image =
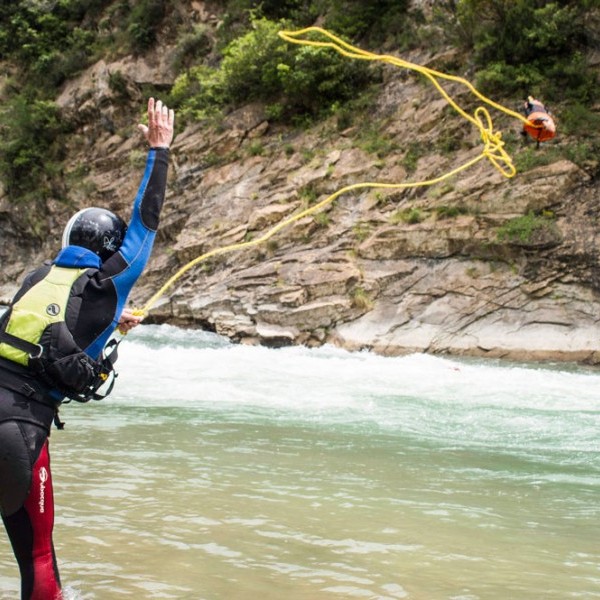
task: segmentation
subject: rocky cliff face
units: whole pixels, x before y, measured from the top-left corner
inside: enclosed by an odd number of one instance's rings
[[[364,189],[343,195],[318,213],[298,220],[260,245],[215,256],[185,273],[155,305],[148,320],[210,329],[240,342],[274,345],[334,343],[350,349],[369,349],[388,355],[417,351],[526,359],[572,360],[600,364],[600,191],[596,181],[570,161],[560,161],[504,178],[485,160],[453,178],[435,186],[399,191]],[[366,151],[360,141],[361,125],[339,132],[335,117],[304,132],[270,124],[260,106],[248,106],[227,116],[217,128],[196,124],[179,133],[173,146],[169,188],[159,239],[150,265],[135,291],[132,303],[140,306],[182,265],[207,251],[260,238],[276,224],[323,199],[343,186],[363,181],[398,182],[431,180],[468,161],[482,151],[477,132],[449,110],[436,91],[403,72],[388,72],[371,112],[372,124],[386,122],[383,134],[393,150],[380,157]],[[69,189],[72,206],[50,203],[38,229],[52,234],[39,240],[27,233],[32,218],[0,197],[0,297],[10,298],[24,272],[56,251],[63,224],[75,206],[102,204],[126,214],[142,173],[143,147],[133,128],[136,110],[143,104],[142,84],[169,85],[168,48],[159,55],[108,64],[102,61],[65,87],[58,101],[66,118],[75,119],[80,128],[70,144],[68,172],[80,174]],[[499,227],[531,211],[552,215],[552,226],[524,239],[501,239]],[[127,81],[131,113],[115,112],[109,74],[118,70]],[[519,124],[496,114],[499,129],[518,132]],[[444,151],[437,142],[441,136],[452,139],[451,151]],[[416,161],[407,160],[416,147],[429,149]],[[410,58],[422,64],[436,58],[423,54]]]

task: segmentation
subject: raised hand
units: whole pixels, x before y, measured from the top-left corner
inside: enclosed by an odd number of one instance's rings
[[[138,129],[142,132],[150,147],[156,148],[158,147],[169,148],[173,138],[174,132],[174,111],[170,109],[159,100],[155,102],[155,98],[149,98],[147,111],[148,119],[148,125],[139,124]]]

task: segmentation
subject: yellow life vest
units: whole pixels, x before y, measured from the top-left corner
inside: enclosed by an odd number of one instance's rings
[[[78,296],[97,269],[80,269],[61,267],[53,265],[45,276],[31,287],[12,304],[0,328],[0,357],[21,365],[26,368],[38,379],[50,388],[69,398],[83,402],[93,399],[101,399],[110,393],[116,375],[113,365],[117,358],[116,339],[109,342],[101,359],[95,360],[83,351],[76,343],[66,323],[67,307],[72,296]],[[108,388],[103,394],[98,391],[102,386]]]
[[[45,277],[26,292],[10,309],[10,314],[4,331],[9,334],[35,345],[39,345],[42,335],[51,324],[65,322],[65,312],[73,284],[88,269],[77,269],[53,266]],[[0,356],[26,366],[29,364],[30,353],[7,343],[0,343]]]

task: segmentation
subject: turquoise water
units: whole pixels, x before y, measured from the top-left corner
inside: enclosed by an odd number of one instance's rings
[[[66,599],[112,600],[119,598],[308,600],[353,599],[476,600],[600,598],[600,372],[563,365],[534,366],[480,361],[461,361],[423,355],[389,358],[334,349],[272,349],[231,345],[216,336],[164,326],[144,326],[129,335],[120,348],[120,374],[114,394],[104,402],[63,407],[66,430],[52,433],[51,444],[57,513],[55,539]],[[0,543],[0,600],[17,598],[18,576],[7,540]]]

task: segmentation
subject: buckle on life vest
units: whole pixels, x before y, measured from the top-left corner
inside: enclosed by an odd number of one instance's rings
[[[29,354],[29,360],[33,359],[33,360],[41,358],[43,353],[43,347],[39,344],[34,344],[36,348],[37,351],[34,355],[31,351]]]

